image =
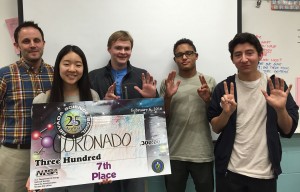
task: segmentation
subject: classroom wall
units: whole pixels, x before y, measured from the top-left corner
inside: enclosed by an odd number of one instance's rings
[[[0,0],[0,23],[1,21],[0,28],[0,68],[11,63],[15,62],[19,58],[17,54],[16,54],[14,50],[13,43],[11,40],[10,35],[8,31],[6,26],[5,19],[13,18],[18,16],[17,9],[17,0]]]
[[[296,134],[290,139],[282,139],[283,155],[282,164],[283,174],[280,175],[278,182],[278,192],[299,192],[300,188],[300,162],[299,164],[300,156],[300,134]],[[0,67],[2,67],[17,60],[18,56],[15,54],[9,34],[5,23],[5,19],[17,17],[17,0],[0,0],[0,23],[1,21],[0,30]],[[147,183],[146,187],[149,192],[165,192],[164,185],[164,181],[162,176],[157,177],[152,177],[147,179]],[[193,184],[190,178],[189,179],[186,192],[195,192]]]

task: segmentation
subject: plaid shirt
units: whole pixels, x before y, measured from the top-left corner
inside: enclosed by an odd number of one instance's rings
[[[31,140],[31,126],[32,122],[31,117],[31,112],[32,102],[35,96],[36,96],[40,93],[50,89],[52,84],[53,76],[53,67],[43,62],[42,63],[38,73],[34,73],[31,67],[29,66],[21,59],[15,63],[0,69],[0,143],[19,144],[29,144]]]

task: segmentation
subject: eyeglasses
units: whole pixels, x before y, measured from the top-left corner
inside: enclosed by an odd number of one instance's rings
[[[194,54],[196,53],[193,51],[187,51],[183,53],[181,52],[179,52],[174,55],[176,59],[177,58],[182,58],[184,54],[186,57],[189,57]]]

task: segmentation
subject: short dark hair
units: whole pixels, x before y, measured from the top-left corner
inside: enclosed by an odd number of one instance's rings
[[[60,70],[59,66],[61,61],[64,56],[71,52],[73,52],[80,56],[82,60],[83,66],[83,74],[81,78],[77,83],[79,88],[80,100],[81,101],[91,101],[93,100],[91,92],[91,87],[89,78],[88,73],[88,66],[85,54],[84,53],[78,46],[74,45],[66,45],[66,46],[62,48],[58,54],[55,62],[54,71],[54,75],[53,82],[51,90],[49,102],[64,102],[63,87],[63,81],[60,75]]]
[[[236,45],[241,44],[248,43],[254,46],[259,55],[264,52],[260,42],[257,37],[253,34],[246,32],[243,33],[240,33],[236,34],[234,38],[230,41],[228,45],[229,51],[231,55],[231,60],[233,57],[233,52]]]
[[[35,29],[39,30],[40,34],[41,32],[42,39],[44,42],[44,34],[42,30],[38,25],[39,24],[37,24],[32,21],[26,21],[22,23],[15,29],[14,34],[14,38],[16,43],[18,43],[19,32],[20,32],[22,28],[31,27],[35,28]]]
[[[178,46],[182,44],[188,44],[193,48],[196,53],[197,51],[195,45],[194,46],[193,41],[190,41],[192,40],[185,38],[183,38],[179,40],[174,44],[173,51],[174,56],[175,54],[175,52]]]

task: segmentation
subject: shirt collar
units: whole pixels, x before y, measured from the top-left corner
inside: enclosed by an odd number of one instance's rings
[[[23,58],[19,58],[21,59],[17,62],[18,65],[23,67],[25,68],[27,72],[34,73],[33,67],[32,67],[27,63],[26,62]],[[44,66],[44,62],[42,58],[41,64],[38,71],[39,71],[40,74],[42,71],[42,67]]]

